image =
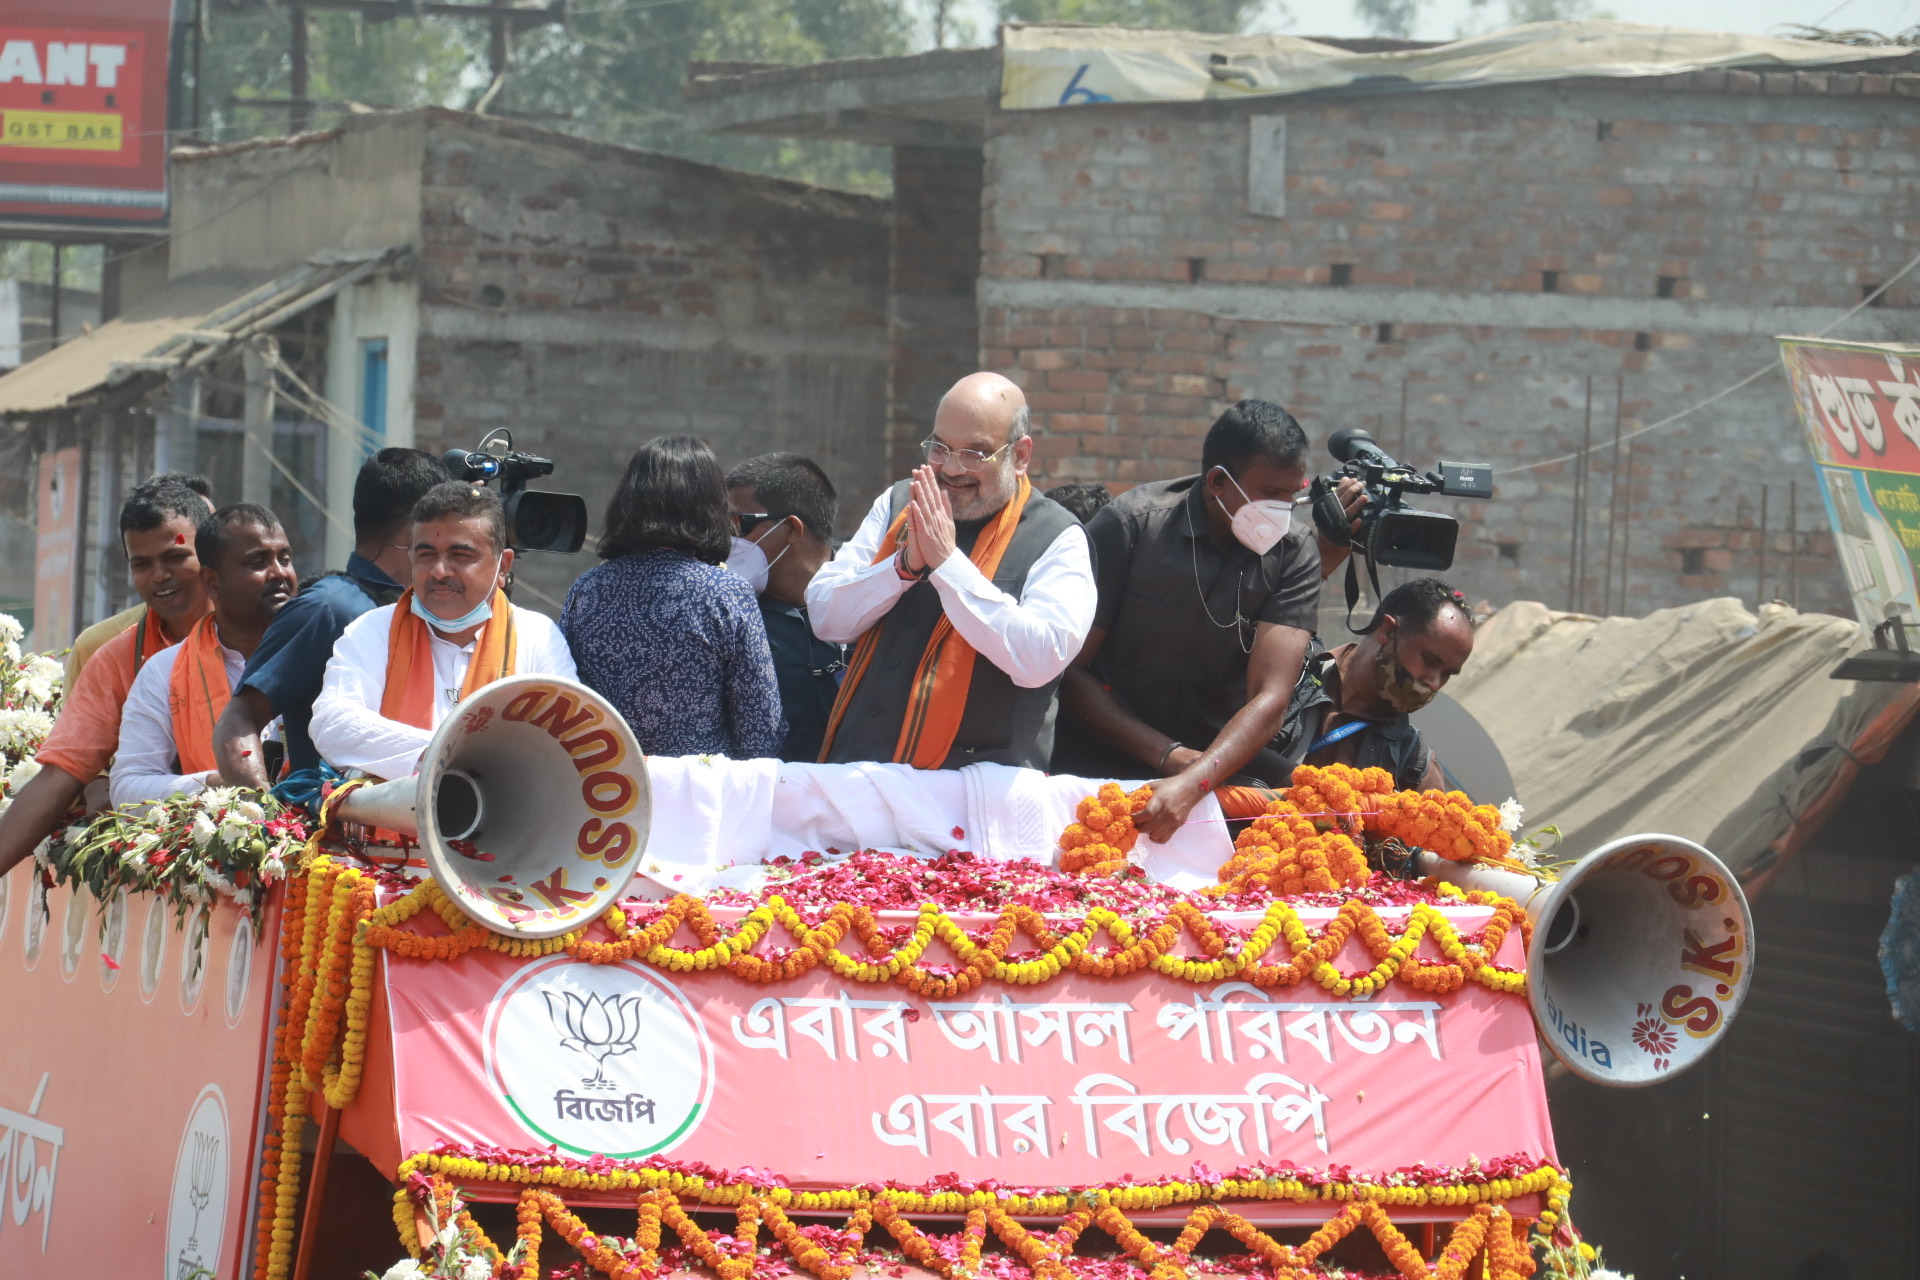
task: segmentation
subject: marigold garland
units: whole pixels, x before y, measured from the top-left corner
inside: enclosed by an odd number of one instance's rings
[[[1235,839],[1235,855],[1219,869],[1220,892],[1243,892],[1260,887],[1282,895],[1363,886],[1370,876],[1361,842],[1364,835],[1396,839],[1408,847],[1418,846],[1453,861],[1504,861],[1512,848],[1511,836],[1502,827],[1498,808],[1474,804],[1463,792],[1396,791],[1388,771],[1335,765],[1297,767],[1289,788]]]
[[[1345,1177],[1311,1181],[1299,1176],[1226,1177],[1205,1181],[1180,1180],[1099,1188],[1028,1193],[1005,1189],[958,1191],[858,1187],[800,1190],[786,1187],[758,1188],[745,1181],[724,1181],[681,1169],[597,1158],[590,1169],[561,1161],[543,1162],[542,1153],[521,1153],[522,1159],[508,1162],[438,1151],[418,1153],[402,1162],[395,1176],[404,1189],[396,1197],[396,1222],[413,1223],[414,1212],[398,1208],[412,1194],[405,1189],[424,1178],[464,1184],[495,1183],[562,1192],[689,1203],[699,1206],[736,1208],[749,1198],[777,1206],[787,1213],[872,1212],[877,1223],[882,1200],[902,1214],[964,1215],[974,1209],[999,1207],[1017,1216],[1067,1218],[1079,1210],[1095,1211],[1109,1205],[1126,1212],[1233,1201],[1282,1201],[1300,1203],[1370,1203],[1385,1208],[1451,1207],[1469,1209],[1542,1193],[1564,1203],[1571,1186],[1558,1167],[1546,1163],[1512,1176],[1430,1184]]]
[[[1096,794],[1079,801],[1076,811],[1076,822],[1068,826],[1059,839],[1062,870],[1087,875],[1115,873],[1129,866],[1129,855],[1139,837],[1134,825],[1134,817],[1143,810],[1152,797],[1151,785],[1142,785],[1129,795],[1116,782],[1102,784]]]
[[[408,959],[449,960],[476,946],[512,955],[564,953],[593,965],[640,961],[675,972],[726,971],[755,983],[787,982],[823,965],[843,979],[873,984],[892,983],[936,1000],[966,994],[988,979],[1029,987],[1070,972],[1108,978],[1147,969],[1188,982],[1209,983],[1237,977],[1263,987],[1285,987],[1309,978],[1336,995],[1374,990],[1395,975],[1425,991],[1453,991],[1471,979],[1503,993],[1524,990],[1524,975],[1492,966],[1492,957],[1515,922],[1528,929],[1523,911],[1509,900],[1480,895],[1495,911],[1478,943],[1464,942],[1436,907],[1415,903],[1397,939],[1371,906],[1349,901],[1316,941],[1285,902],[1270,903],[1260,924],[1237,947],[1196,905],[1181,902],[1143,934],[1109,908],[1092,907],[1077,927],[1059,932],[1034,908],[1016,904],[1004,908],[982,944],[938,907],[923,907],[906,942],[891,947],[875,912],[861,905],[839,904],[816,927],[776,895],[748,913],[724,936],[703,902],[690,896],[676,897],[646,929],[632,930],[617,907],[599,917],[613,941],[590,939],[583,930],[531,945],[476,926],[429,880],[394,902],[371,912],[353,945],[382,949]],[[1344,976],[1331,962],[1362,920],[1361,938],[1377,963],[1365,973]],[[752,953],[777,925],[798,944],[777,961]],[[939,972],[918,963],[936,939],[960,961],[952,972]],[[401,927],[429,907],[450,928],[447,935],[430,935]],[[1412,955],[1421,938],[1431,934],[1446,960],[1425,962]],[[1042,952],[1035,960],[1006,960],[1023,933]],[[1200,944],[1205,960],[1171,954],[1183,931]],[[1288,964],[1264,964],[1266,953],[1282,939],[1293,955]],[[667,943],[684,926],[702,945],[688,950]],[[839,948],[849,935],[861,942],[871,958],[858,959]],[[1120,945],[1111,951],[1088,951],[1103,929]]]
[[[1365,997],[1395,978],[1422,992],[1452,992],[1471,980],[1507,994],[1524,991],[1525,975],[1491,963],[1512,927],[1530,928],[1518,904],[1484,893],[1449,895],[1493,910],[1478,939],[1463,939],[1440,910],[1415,903],[1397,936],[1371,906],[1350,900],[1315,937],[1288,903],[1273,903],[1250,934],[1236,942],[1194,904],[1181,903],[1142,933],[1111,909],[1093,907],[1074,929],[1059,931],[1032,907],[1005,908],[982,943],[934,905],[923,907],[906,942],[895,948],[871,909],[842,903],[814,926],[776,895],[725,932],[698,898],[678,897],[648,927],[635,929],[616,906],[598,920],[612,941],[589,937],[587,929],[535,942],[505,938],[475,923],[431,881],[380,907],[371,876],[320,856],[289,887],[282,933],[284,1003],[270,1087],[268,1136],[262,1172],[256,1280],[284,1280],[292,1257],[302,1135],[313,1092],[338,1109],[351,1103],[359,1088],[369,1027],[376,950],[415,960],[447,961],[478,947],[521,958],[560,953],[597,965],[636,960],[679,972],[722,970],[755,983],[786,982],[821,965],[849,981],[897,984],[934,999],[968,992],[988,979],[1030,986],[1069,972],[1111,977],[1144,970],[1203,985],[1235,977],[1269,989],[1310,981],[1338,997]],[[861,1231],[903,1213],[981,1214],[1009,1247],[1037,1261],[1036,1280],[1069,1280],[1064,1257],[1088,1221],[1071,1218],[1053,1238],[1019,1230],[1004,1214],[1074,1214],[1082,1199],[1123,1212],[1220,1199],[1332,1200],[1384,1205],[1476,1205],[1544,1191],[1550,1198],[1538,1226],[1549,1235],[1564,1213],[1568,1183],[1549,1165],[1529,1175],[1455,1187],[1309,1183],[1280,1177],[1162,1184],[1047,1196],[889,1191],[882,1202],[861,1189],[767,1193],[665,1169],[623,1168],[600,1176],[561,1166],[492,1165],[466,1157],[416,1156],[399,1170],[403,1185],[416,1171],[447,1180],[515,1182],[540,1193],[520,1200],[519,1235],[537,1250],[542,1220],[604,1271],[637,1280],[651,1272],[600,1244],[549,1188],[656,1193],[655,1209],[642,1211],[641,1242],[670,1226],[726,1280],[750,1280],[751,1257],[722,1256],[674,1198],[737,1207],[740,1232],[757,1232],[760,1222],[820,1280],[845,1280],[858,1246],[830,1256],[785,1218],[785,1210],[852,1212]],[[1359,973],[1343,973],[1334,960],[1355,936],[1375,962]],[[777,925],[799,944],[777,960],[753,953]],[[936,939],[960,962],[951,972],[936,972],[919,962]],[[405,1185],[394,1201],[402,1239],[413,1239],[415,1208]],[[970,1219],[961,1259],[976,1269],[985,1227]],[[1042,952],[1036,960],[1007,960],[1022,933]],[[407,926],[429,911],[447,931],[432,935]],[[1198,945],[1204,959],[1173,954],[1183,932]],[[690,950],[669,944],[683,928],[701,945]],[[838,948],[851,935],[869,956],[861,960]],[[1097,953],[1088,946],[1104,930],[1117,945]],[[1423,959],[1414,953],[1429,939],[1443,959]],[[1266,960],[1275,947],[1284,947],[1285,963]]]
[[[522,1260],[517,1274],[533,1276],[544,1223],[595,1267],[615,1280],[640,1280],[660,1274],[663,1229],[671,1229],[700,1263],[725,1280],[750,1280],[762,1222],[798,1267],[821,1280],[851,1280],[864,1238],[876,1224],[886,1230],[913,1262],[949,1280],[977,1277],[989,1230],[1041,1280],[1071,1280],[1069,1259],[1086,1226],[1097,1224],[1156,1280],[1188,1280],[1193,1251],[1212,1229],[1224,1230],[1282,1279],[1312,1276],[1310,1269],[1338,1243],[1364,1226],[1398,1273],[1407,1280],[1464,1280],[1474,1259],[1484,1257],[1487,1280],[1525,1280],[1535,1269],[1523,1239],[1526,1224],[1492,1201],[1460,1202],[1469,1206],[1431,1264],[1393,1222],[1380,1191],[1414,1189],[1355,1186],[1348,1188],[1342,1207],[1301,1245],[1282,1244],[1229,1207],[1211,1203],[1196,1204],[1171,1245],[1154,1242],[1131,1221],[1121,1203],[1130,1187],[1100,1193],[1095,1207],[1063,1210],[1060,1228],[1044,1234],[1022,1225],[1016,1217],[1048,1212],[1039,1203],[1061,1197],[1007,1197],[998,1193],[944,1194],[931,1199],[949,1202],[922,1210],[911,1193],[862,1191],[841,1234],[844,1245],[833,1253],[808,1236],[788,1217],[788,1208],[803,1208],[807,1195],[782,1186],[734,1196],[735,1230],[717,1237],[700,1227],[679,1201],[682,1195],[700,1200],[697,1188],[647,1190],[636,1198],[637,1221],[632,1250],[611,1247],[546,1186],[529,1186],[518,1198],[516,1225]],[[418,1173],[421,1156],[403,1164],[404,1185],[395,1202],[403,1239],[418,1257],[417,1195],[430,1200],[440,1221],[455,1213],[464,1228],[473,1223],[455,1198],[456,1171]],[[917,1211],[950,1212],[964,1217],[952,1257],[905,1215]],[[499,1275],[503,1253],[481,1234],[478,1238]],[[1559,1178],[1558,1170],[1543,1165],[1545,1179]],[[1540,1176],[1522,1180],[1547,1185]]]

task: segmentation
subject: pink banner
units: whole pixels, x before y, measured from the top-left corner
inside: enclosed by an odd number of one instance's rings
[[[1522,1153],[1554,1159],[1533,1023],[1524,999],[1469,984],[1459,992],[1430,996],[1396,980],[1371,1001],[1336,999],[1311,982],[1271,992],[1237,980],[1198,985],[1151,973],[1108,979],[1066,975],[1030,988],[989,982],[960,999],[929,1000],[895,985],[849,982],[819,967],[796,981],[761,987],[721,973],[673,974],[642,964],[595,966],[560,956],[525,962],[478,950],[452,964],[382,955],[391,1051],[393,1136],[379,1145],[410,1153],[452,1143],[684,1161],[780,1174],[796,1187],[926,1183],[947,1174],[1039,1187],[1189,1176],[1196,1162],[1221,1173],[1246,1165],[1348,1166],[1358,1174]],[[1445,912],[1463,934],[1478,933],[1489,911],[1464,905]],[[1336,962],[1350,974],[1374,963],[1356,940]],[[1520,965],[1518,930],[1503,946],[1501,964]],[[1304,909],[1302,919],[1315,932],[1335,913]],[[1380,909],[1391,930],[1403,928],[1406,909]]]
[[[0,1038],[0,1276],[91,1275],[182,1277],[202,1267],[224,1279],[239,1275],[248,1244],[264,1047],[276,957],[272,941],[257,942],[248,914],[224,902],[177,925],[172,908],[152,895],[121,895],[103,914],[89,895],[43,891],[30,862],[0,880],[0,1006],[7,1014],[8,1034]],[[266,920],[269,940],[277,933],[277,906]]]

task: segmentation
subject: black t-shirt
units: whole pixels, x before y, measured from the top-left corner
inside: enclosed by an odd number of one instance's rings
[[[1198,475],[1138,486],[1114,500],[1087,525],[1099,593],[1094,626],[1107,632],[1092,671],[1134,715],[1185,745],[1203,749],[1247,701],[1247,666],[1257,622],[1314,630],[1320,586],[1319,555],[1309,520],[1299,520],[1265,556],[1257,556],[1235,540],[1217,541],[1209,533]],[[1096,740],[1062,716],[1054,770],[1098,777],[1151,776],[1151,766]]]
[[[805,609],[762,595],[759,602],[788,731],[779,754],[784,761],[810,763],[817,761],[827,725],[845,668],[850,646],[821,641],[812,633]]]
[[[1325,765],[1339,763],[1359,769],[1378,767],[1393,773],[1398,790],[1420,790],[1434,756],[1408,715],[1394,714],[1383,720],[1365,722],[1366,728],[1353,731],[1314,754],[1308,750],[1323,734],[1352,721],[1330,726],[1341,700],[1339,660],[1351,643],[1331,651],[1321,649],[1316,641],[1310,650],[1273,749],[1288,761]],[[1317,761],[1307,758],[1318,753]]]

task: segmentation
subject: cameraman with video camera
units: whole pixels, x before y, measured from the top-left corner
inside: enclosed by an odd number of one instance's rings
[[[1274,746],[1285,762],[1383,768],[1393,774],[1397,789],[1443,789],[1446,783],[1438,762],[1411,720],[1467,662],[1473,648],[1473,623],[1463,595],[1436,577],[1415,578],[1381,595],[1377,572],[1380,565],[1432,570],[1450,567],[1459,526],[1453,517],[1406,506],[1405,493],[1491,498],[1491,469],[1484,464],[1441,461],[1437,472],[1422,474],[1386,455],[1364,429],[1346,428],[1332,434],[1327,449],[1342,465],[1336,473],[1313,482],[1311,511],[1330,574],[1329,543],[1348,564],[1345,592],[1350,630],[1361,639],[1328,651],[1314,638]],[[1359,592],[1358,563],[1363,560],[1379,606],[1367,627],[1353,628],[1350,617]]]
[[[1312,528],[1292,521],[1294,499],[1307,484],[1307,439],[1292,415],[1268,401],[1242,400],[1220,416],[1203,442],[1201,474],[1138,486],[1117,498],[1088,523],[1099,592],[1094,627],[1062,686],[1062,717],[1053,770],[1091,777],[1160,779],[1136,827],[1158,842],[1169,838],[1207,791],[1240,776],[1285,786],[1291,766],[1269,746],[1280,729],[1316,624],[1322,557]],[[1346,485],[1350,519],[1364,494]]]

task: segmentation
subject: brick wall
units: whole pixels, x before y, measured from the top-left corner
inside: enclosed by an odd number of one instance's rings
[[[887,202],[811,188],[450,113],[433,114],[425,164],[416,434],[422,448],[471,447],[489,428],[510,427],[517,446],[556,460],[556,473],[539,487],[584,493],[595,530],[631,452],[655,435],[687,433],[709,440],[725,465],[771,449],[797,449],[821,462],[842,492],[844,533],[885,478]],[[523,581],[555,599],[593,562],[590,552],[574,557],[531,557]]]
[[[974,287],[980,263],[982,156],[978,149],[902,146],[894,148],[894,217],[891,244],[891,290],[889,302],[890,375],[888,401],[888,457],[892,475],[899,476],[920,460],[915,445],[928,436],[939,397],[959,378],[978,369],[979,326]]]
[[[1255,394],[1294,408],[1317,447],[1339,426],[1365,426],[1390,450],[1423,467],[1445,456],[1515,467],[1579,450],[1587,430],[1587,379],[1594,384],[1583,565],[1574,573],[1577,467],[1565,462],[1502,476],[1494,503],[1434,503],[1466,521],[1453,577],[1473,596],[1643,611],[1715,593],[1755,597],[1761,484],[1768,485],[1767,595],[1788,589],[1788,482],[1798,480],[1797,585],[1801,606],[1850,612],[1784,381],[1771,375],[1623,451],[1617,501],[1611,446],[1616,410],[1629,434],[1778,362],[1771,334],[1823,328],[1920,250],[1920,133],[1904,100],[1693,93],[1566,85],[1312,103],[1166,105],[996,114],[989,120],[981,293],[983,362],[1022,381],[1036,410],[1042,477],[1128,484],[1192,471],[1209,421],[1232,399]],[[1249,114],[1285,114],[1285,217],[1248,214]],[[1838,334],[1883,341],[1911,331],[1920,291],[1910,277]],[[1615,563],[1611,591],[1605,577],[1610,509]]]

